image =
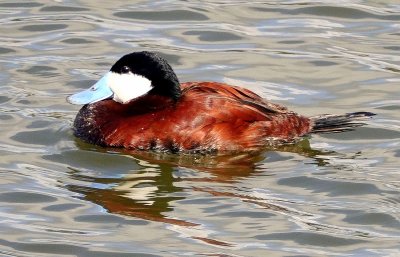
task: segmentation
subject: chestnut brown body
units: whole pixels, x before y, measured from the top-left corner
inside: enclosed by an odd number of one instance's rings
[[[250,151],[276,144],[291,142],[309,133],[312,129],[313,123],[311,119],[289,111],[285,107],[268,102],[256,94],[246,89],[215,82],[188,82],[181,84],[182,96],[177,100],[158,95],[145,95],[126,104],[122,104],[111,100],[105,100],[84,106],[78,114],[74,124],[75,135],[91,143],[104,146],[121,147],[132,149],[148,150],[202,152],[227,151]]]

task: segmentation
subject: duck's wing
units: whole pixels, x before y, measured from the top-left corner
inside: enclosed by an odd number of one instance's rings
[[[244,105],[250,106],[264,113],[273,113],[280,114],[289,112],[287,108],[283,106],[278,104],[272,103],[263,98],[257,94],[247,89],[222,83],[212,82],[188,82],[181,84],[183,92],[184,93],[189,91],[193,92],[194,91],[216,95],[223,97],[230,98],[238,101]]]
[[[183,86],[183,92],[181,100],[171,114],[170,120],[174,121],[174,126],[180,129],[174,133],[179,134],[181,138],[185,138],[183,145],[196,145],[196,142],[201,142],[200,146],[209,149],[215,148],[220,150],[239,151],[255,149],[267,145],[271,145],[292,142],[310,131],[310,122],[308,118],[287,110],[285,107],[268,102],[255,93],[245,89],[224,84],[208,82],[202,82],[200,83],[188,83]]]

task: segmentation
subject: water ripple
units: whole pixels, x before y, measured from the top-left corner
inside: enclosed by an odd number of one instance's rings
[[[398,167],[400,154],[399,78],[400,64],[398,40],[399,35],[400,5],[395,1],[303,1],[293,0],[275,1],[209,0],[200,2],[142,1],[137,3],[86,1],[73,1],[68,2],[8,1],[0,3],[0,83],[0,203],[0,255],[11,256],[198,256],[263,256],[300,255],[309,256],[352,255],[367,256],[398,255],[400,202],[398,197],[400,186]],[[213,156],[182,156],[163,153],[147,153],[97,147],[74,138],[70,126],[79,107],[66,104],[65,97],[75,91],[88,87],[104,74],[121,55],[137,50],[159,51],[174,68],[181,81],[206,80],[223,82],[248,88],[271,100],[287,105],[290,109],[307,116],[323,113],[342,113],[358,111],[371,111],[378,114],[366,126],[355,131],[337,134],[314,135],[294,145],[265,150],[261,153]]]

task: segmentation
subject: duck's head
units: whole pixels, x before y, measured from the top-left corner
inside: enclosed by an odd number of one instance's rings
[[[112,66],[109,72],[102,77],[98,82],[88,89],[70,96],[67,99],[68,102],[74,104],[91,104],[106,99],[111,98],[115,101],[123,104],[127,103],[136,98],[149,94],[164,96],[173,99],[175,102],[181,95],[180,85],[177,77],[173,70],[166,60],[155,53],[144,51],[142,52],[135,52],[125,55]]]

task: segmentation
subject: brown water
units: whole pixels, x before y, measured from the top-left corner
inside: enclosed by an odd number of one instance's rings
[[[0,1],[0,256],[335,256],[400,256],[400,250],[400,20],[400,3],[394,0],[370,1],[204,1],[200,3],[189,1],[111,1],[107,4],[96,1],[9,1]],[[65,96],[91,85],[121,56],[135,50],[155,50],[163,54],[175,69],[181,81],[208,80],[231,83],[249,88],[269,99],[286,105],[293,110],[306,115],[360,111],[371,111],[378,114],[368,125],[353,132],[314,136],[298,144],[264,152],[258,155],[220,156],[183,156],[149,153],[134,153],[113,149],[105,149],[83,143],[73,137],[70,127],[79,107],[66,104]]]

